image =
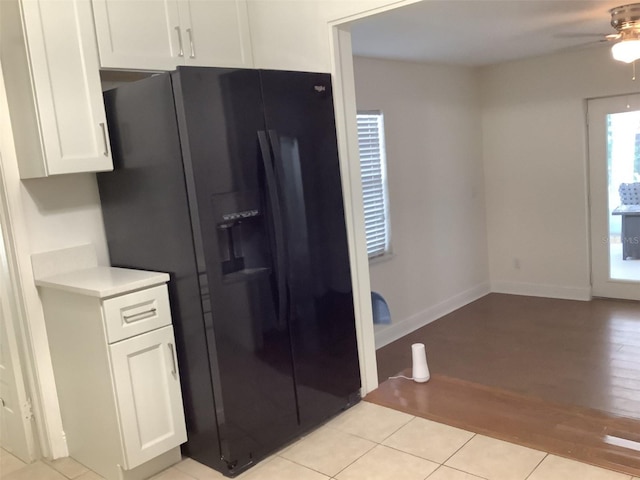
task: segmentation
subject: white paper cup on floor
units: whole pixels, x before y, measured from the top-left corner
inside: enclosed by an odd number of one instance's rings
[[[411,345],[412,351],[412,366],[413,364],[412,374],[413,380],[418,383],[422,383],[427,382],[430,378],[430,374],[427,363],[425,345],[421,343],[416,343]]]

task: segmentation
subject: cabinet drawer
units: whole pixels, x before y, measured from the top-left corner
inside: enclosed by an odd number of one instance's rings
[[[171,317],[166,284],[155,287],[104,300],[103,305],[104,316],[107,333],[108,343],[112,343],[171,324]]]

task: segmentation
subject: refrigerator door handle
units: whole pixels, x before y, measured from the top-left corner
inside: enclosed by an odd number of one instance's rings
[[[277,285],[278,305],[278,323],[281,328],[285,328],[287,323],[286,319],[287,311],[285,250],[284,243],[284,229],[280,204],[275,176],[273,169],[271,150],[266,132],[262,131],[258,131],[258,139],[263,163],[265,171],[266,187],[269,201],[272,207],[271,209],[274,222],[275,248],[275,265]]]
[[[274,161],[280,163],[282,162],[282,157],[280,145],[280,141],[278,135],[276,131],[271,129],[267,131],[267,132],[272,151],[273,151]]]

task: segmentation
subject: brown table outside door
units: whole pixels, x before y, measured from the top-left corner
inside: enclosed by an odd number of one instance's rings
[[[612,212],[612,215],[620,215],[622,227],[621,232],[621,239],[623,247],[623,252],[622,254],[623,260],[634,259],[640,259],[640,205],[621,205]]]

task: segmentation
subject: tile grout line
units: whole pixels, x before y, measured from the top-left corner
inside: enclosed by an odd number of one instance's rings
[[[480,434],[456,427],[451,427],[453,428],[470,433],[471,437],[466,441],[441,463],[438,461],[423,457],[390,445],[382,443],[416,419],[423,418],[407,414],[413,417],[380,442],[377,442],[368,438],[363,437],[359,435],[344,431],[335,427],[327,426],[328,427],[341,432],[376,443],[380,446],[408,455],[418,459],[428,461],[438,465],[438,467],[427,478],[437,471],[440,467],[444,466],[463,473],[467,473],[475,476],[481,479],[486,480],[485,478],[444,464],[455,455],[475,437]],[[362,455],[338,472],[336,475],[340,473],[357,461],[357,460],[371,451],[373,449],[370,449]],[[425,419],[436,423],[446,425],[436,421]]]
[[[349,434],[355,436],[359,438],[383,445],[383,442],[396,433],[401,429],[407,425],[416,418],[420,418],[413,415],[393,409],[389,407],[385,407],[375,404],[371,403],[371,405],[374,405],[400,413],[410,416],[411,418],[404,423],[396,429],[391,433],[385,437],[379,442],[363,436],[350,432],[341,429],[327,424],[325,426],[334,430]]]
[[[406,422],[395,430],[390,434],[384,438],[382,440],[379,444],[382,445],[384,441],[388,440],[388,439],[410,423],[418,417],[411,415],[412,418],[411,418]],[[383,407],[386,408],[388,407]],[[403,413],[405,412],[400,412]]]
[[[200,480],[199,478],[194,476],[189,473],[178,468],[177,465],[183,461],[182,459],[181,462],[179,462],[164,470],[163,472],[165,472],[169,470],[170,469],[174,469],[183,474],[195,480]],[[212,468],[203,464],[201,464],[208,468]],[[212,471],[216,471],[217,470],[211,469]],[[155,477],[151,477],[152,479]],[[191,457],[186,457],[189,458]]]
[[[460,470],[459,468],[452,467],[443,463],[426,477],[425,480],[427,480],[439,470],[442,468],[448,468],[457,472],[463,473],[466,475],[470,475],[473,477],[479,478],[481,480],[490,480],[485,477],[478,475],[474,473],[465,472],[464,470]]]
[[[545,454],[542,459],[541,459],[527,476],[526,476],[524,480],[528,480],[542,463],[549,455],[549,453],[548,452],[544,452]]]
[[[383,447],[388,448],[401,453],[412,456],[412,457],[438,464],[440,467],[443,463],[411,453],[396,447],[382,443],[385,441],[414,420],[421,417],[412,416],[413,418],[399,428],[379,443],[377,444]],[[451,428],[456,428],[455,426]],[[468,433],[473,433],[472,431]]]
[[[463,448],[475,438],[478,434],[474,432],[468,432],[473,434],[472,435],[463,445],[462,445],[442,463],[442,465],[444,465]],[[464,472],[467,473],[471,473],[469,472]],[[464,430],[467,431],[469,430]]]
[[[359,456],[335,474],[334,477],[338,475],[348,468],[361,458],[378,446],[380,445],[379,443],[372,441],[371,441],[374,445],[370,448],[366,450],[363,454]],[[356,437],[359,438],[361,437]]]
[[[296,461],[282,456],[276,453],[276,456],[300,466],[313,471],[321,474],[330,479],[334,478],[335,476],[339,474],[354,463],[372,450],[380,444],[376,442],[371,440],[365,439],[356,435],[351,434],[335,429],[333,429],[341,433],[349,435],[357,438],[367,440],[375,445],[368,449],[347,465],[332,476],[308,466],[300,463]],[[327,428],[332,428],[331,426]]]
[[[335,427],[327,426],[327,427],[343,433],[375,443],[374,447],[370,449],[341,470],[335,475],[337,475],[345,470],[354,463],[372,450],[377,445],[383,447],[414,457],[414,458],[430,462],[439,465],[434,472],[438,470],[444,464],[434,460],[417,455],[383,443],[385,441],[414,420],[422,417],[419,417],[409,414],[412,418],[399,427],[381,441],[380,442],[349,432],[344,431]],[[460,448],[470,441],[476,434],[472,432],[468,432],[474,435],[463,445]],[[387,406],[382,408],[388,408]],[[429,476],[434,473],[432,473],[427,476]]]
[[[395,447],[388,445],[380,444],[380,446],[408,455],[418,459],[427,461],[438,465],[440,466],[445,464],[438,461],[423,457],[410,452],[405,451]]]
[[[441,463],[437,461],[417,455],[383,443],[381,441],[380,445],[394,450],[420,459],[429,461],[440,465],[444,465],[446,461],[447,461],[477,435],[476,433],[456,427],[451,427],[459,430],[467,432],[473,435],[452,454],[448,457]],[[395,431],[390,435],[383,440],[383,442],[390,438],[393,435],[406,426],[414,420],[418,418],[424,420],[442,425],[448,426],[448,425],[435,421],[421,417],[413,416],[413,418]]]
[[[358,438],[372,442],[377,444],[380,445],[387,446],[382,443],[409,423],[410,422],[407,422],[396,430],[391,434],[385,437],[379,443],[377,440],[373,440],[364,436],[342,430],[338,428],[334,427],[327,427],[339,432],[348,434]]]
[[[358,460],[378,446],[389,448],[421,459],[430,461],[430,460],[399,450],[389,446],[382,443],[418,417],[410,414],[406,414],[412,416],[409,420],[392,432],[392,433],[385,437],[380,442],[373,440],[354,434],[342,431],[336,428],[335,430],[366,440],[370,441],[375,444],[373,447],[354,460],[334,475],[338,475],[355,463]],[[382,408],[388,408],[387,406]]]
[[[436,474],[436,472],[437,472],[444,467],[441,463],[435,470],[426,476],[423,480],[428,480],[429,477]]]
[[[333,476],[329,476],[325,473],[282,456],[278,454],[275,455],[303,467],[326,476],[331,480],[348,468],[361,458],[371,451],[377,446],[381,446],[394,449],[393,448],[382,444],[382,441],[387,439],[412,421],[417,417],[410,414],[406,414],[412,417],[408,421],[403,424],[386,437],[380,442],[334,427],[328,424],[329,422],[323,426],[332,430],[361,439],[368,441],[374,444],[374,445],[343,468],[337,472]],[[397,451],[408,454],[421,459],[431,461],[408,453],[401,450],[393,449]],[[386,409],[390,407],[382,407]]]

